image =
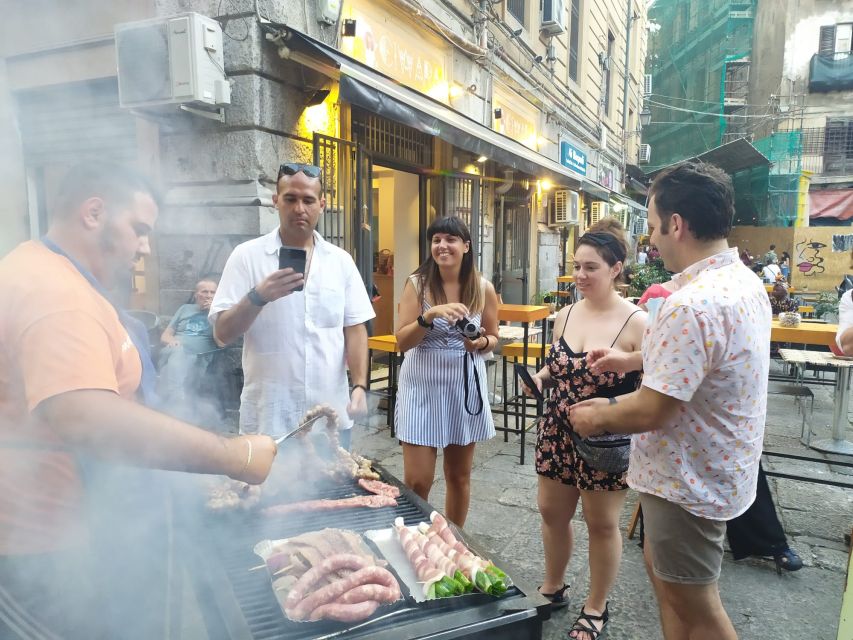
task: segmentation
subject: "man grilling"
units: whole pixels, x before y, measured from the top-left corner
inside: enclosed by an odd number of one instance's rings
[[[0,477],[0,638],[166,638],[165,626],[170,566],[168,495],[158,469],[225,475],[256,485],[266,478],[277,449],[271,438],[263,436],[222,437],[148,409],[139,400],[153,401],[154,370],[147,352],[145,329],[111,302],[107,289],[130,276],[135,261],[150,253],[149,237],[159,213],[156,192],[140,175],[118,166],[91,163],[73,168],[60,187],[47,236],[21,245],[0,261]]]
[[[290,163],[281,165],[273,201],[279,213],[280,227],[270,233],[237,246],[227,261],[210,312],[216,342],[223,347],[245,334],[243,350],[244,385],[241,399],[240,428],[243,433],[285,434],[293,430],[307,410],[319,403],[331,404],[341,418],[341,445],[349,449],[353,417],[366,413],[366,390],[368,355],[366,322],[375,316],[366,289],[350,254],[323,239],[315,229],[325,205],[321,169],[312,165]],[[306,251],[304,274],[279,266],[279,253],[283,246]],[[348,364],[353,388],[348,391],[346,368]]]

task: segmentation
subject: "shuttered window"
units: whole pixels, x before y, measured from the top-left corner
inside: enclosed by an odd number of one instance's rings
[[[580,25],[580,6],[581,0],[572,0],[571,5],[571,18],[570,31],[569,54],[569,63],[568,68],[569,78],[573,81],[578,82],[579,41]]]
[[[853,49],[853,23],[843,23],[838,25],[821,26],[819,36],[819,45],[818,54],[822,56],[833,56],[839,53],[850,53]]]
[[[526,26],[526,0],[507,0],[507,5],[506,3],[507,10],[516,20],[524,26]]]

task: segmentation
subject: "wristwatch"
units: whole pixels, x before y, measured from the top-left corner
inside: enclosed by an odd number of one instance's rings
[[[434,327],[434,324],[426,321],[423,315],[419,315],[417,318],[417,322],[420,326],[424,328],[431,329]]]
[[[256,290],[255,287],[252,287],[247,294],[247,298],[253,305],[261,307],[267,304],[268,300],[264,300]]]

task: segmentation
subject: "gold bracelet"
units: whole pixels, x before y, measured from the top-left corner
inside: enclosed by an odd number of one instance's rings
[[[246,463],[241,471],[238,475],[241,476],[246,472],[252,460],[253,450],[252,444],[251,440],[247,438],[246,442],[248,446],[248,450]]]

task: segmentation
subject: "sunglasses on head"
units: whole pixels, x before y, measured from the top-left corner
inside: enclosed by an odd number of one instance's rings
[[[299,163],[285,163],[280,165],[278,176],[279,180],[283,175],[291,176],[301,172],[310,178],[320,178],[322,173],[320,167],[314,165]]]

